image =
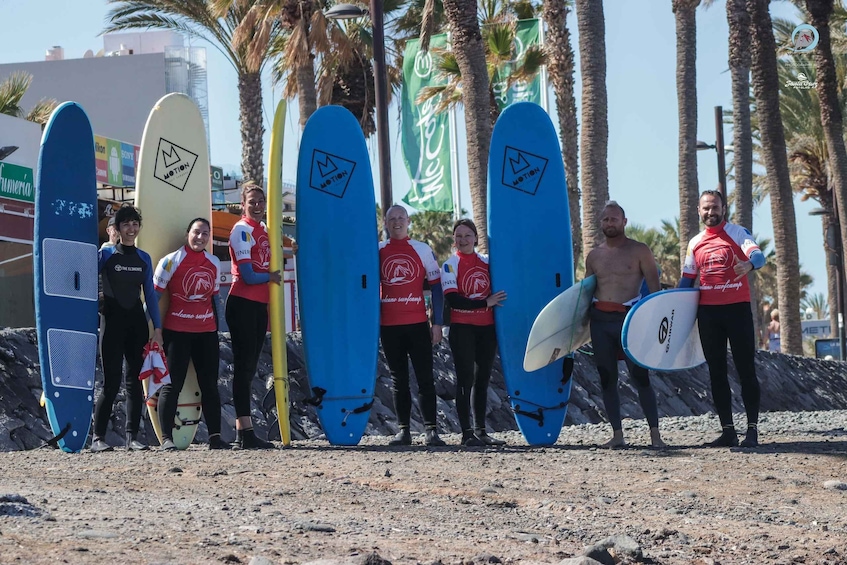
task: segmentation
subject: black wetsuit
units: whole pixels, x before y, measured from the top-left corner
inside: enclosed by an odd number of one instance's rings
[[[125,246],[119,243],[112,247],[105,247],[100,250],[99,265],[103,283],[105,327],[102,344],[102,356],[104,375],[104,387],[96,403],[94,415],[94,438],[104,438],[112,411],[112,407],[120,389],[123,360],[127,363],[127,371],[124,376],[126,391],[126,433],[134,437],[139,430],[143,399],[142,385],[138,378],[142,366],[144,345],[149,341],[148,324],[139,291],[144,290],[148,309],[155,328],[161,328],[157,299],[152,282],[153,269],[149,255],[133,246]]]

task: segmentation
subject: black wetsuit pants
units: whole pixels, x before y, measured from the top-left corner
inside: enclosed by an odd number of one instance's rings
[[[164,329],[163,336],[171,383],[163,385],[159,393],[158,412],[163,438],[171,438],[178,406],[178,398],[185,382],[189,366],[189,362],[193,362],[201,395],[202,411],[209,435],[220,434],[221,428],[221,408],[218,388],[219,350],[218,335],[216,331],[198,333],[180,332]]]
[[[252,384],[266,337],[268,322],[268,305],[241,297],[229,295],[227,299],[225,317],[230,331],[233,357],[233,402],[237,417],[247,417],[251,415],[250,405]]]
[[[104,376],[104,387],[95,405],[94,416],[94,436],[101,439],[105,436],[113,405],[119,392],[122,376],[125,383],[126,393],[126,433],[135,437],[139,430],[143,399],[142,385],[138,378],[143,362],[143,348],[149,340],[149,328],[141,301],[137,301],[131,309],[122,308],[115,299],[107,296],[104,300],[104,313],[105,325],[103,335],[101,352]],[[125,358],[128,370],[123,375],[123,362]]]
[[[416,324],[389,326],[381,326],[380,332],[383,349],[392,379],[392,392],[399,426],[406,428],[410,426],[412,404],[410,387],[409,358],[411,360],[418,386],[423,420],[426,427],[433,429],[436,425],[436,409],[437,403],[433,373],[432,345],[430,325],[426,322]]]
[[[595,362],[600,378],[604,407],[613,430],[617,431],[622,429],[620,410],[620,401],[618,389],[618,358],[622,356],[621,331],[626,314],[621,312],[603,312],[592,306],[590,310],[590,330]],[[656,397],[649,380],[648,370],[635,364],[624,356],[630,376],[634,382],[641,406],[648,424],[652,428],[658,427],[658,413]]]
[[[760,404],[760,386],[756,375],[754,362],[755,346],[754,329],[750,302],[722,305],[701,305],[698,309],[698,321],[701,343],[709,369],[713,399],[722,427],[733,426],[731,390],[728,380],[727,359],[727,339],[729,342],[735,366],[740,380],[742,396],[749,424],[757,424]]]
[[[494,325],[483,326],[453,323],[450,328],[449,339],[457,378],[456,397],[456,406],[459,422],[463,432],[472,431],[470,416],[471,393],[473,393],[474,428],[484,430],[487,405],[488,386],[494,361],[497,343]]]

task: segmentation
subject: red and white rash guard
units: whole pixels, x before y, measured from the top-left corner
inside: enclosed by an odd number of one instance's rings
[[[156,291],[162,292],[169,289],[170,299],[168,309],[163,322],[163,327],[168,330],[192,333],[213,332],[217,330],[212,297],[219,293],[220,267],[219,259],[206,251],[197,252],[185,247],[165,256],[158,264],[153,276]]]
[[[478,253],[465,254],[458,251],[444,263],[442,273],[442,288],[445,295],[458,292],[460,296],[474,300],[485,300],[491,293],[491,283],[490,279],[488,257]],[[452,308],[450,316],[451,323],[457,323],[482,326],[492,325],[495,321],[492,308],[466,309]]]
[[[381,295],[381,325],[388,326],[413,324],[427,321],[426,307],[423,296],[423,283],[426,278],[431,284],[440,283],[440,269],[433,251],[427,244],[407,238],[403,240],[390,239],[379,244]]]
[[[715,227],[708,227],[693,238],[689,243],[683,269],[683,277],[694,279],[700,274],[700,305],[723,305],[750,301],[749,284],[746,275],[735,281],[737,276],[734,271],[735,264],[749,260],[750,254],[759,249],[758,245],[753,239],[749,231],[738,225],[724,222]]]
[[[269,273],[270,246],[265,224],[261,222],[257,222],[245,216],[234,225],[230,235],[229,246],[231,261],[231,272],[233,276],[233,283],[229,294],[265,304],[269,303],[269,288],[267,284],[248,285],[243,280],[238,271],[238,263],[251,262],[254,273]]]

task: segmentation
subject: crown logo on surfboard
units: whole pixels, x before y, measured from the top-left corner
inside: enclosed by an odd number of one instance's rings
[[[154,177],[183,192],[199,155],[163,138],[160,138],[154,168]]]
[[[356,162],[315,149],[312,156],[309,181],[309,187],[343,199],[356,165]]]
[[[525,192],[531,195],[535,195],[548,163],[548,159],[514,147],[506,146],[503,161],[502,177],[501,181],[503,185]]]

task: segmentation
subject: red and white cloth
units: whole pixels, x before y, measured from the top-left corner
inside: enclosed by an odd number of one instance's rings
[[[144,380],[149,378],[147,393],[147,400],[155,396],[163,385],[171,383],[171,379],[167,365],[167,361],[164,352],[159,344],[155,341],[149,343],[144,347],[142,367],[139,376],[139,380]]]

